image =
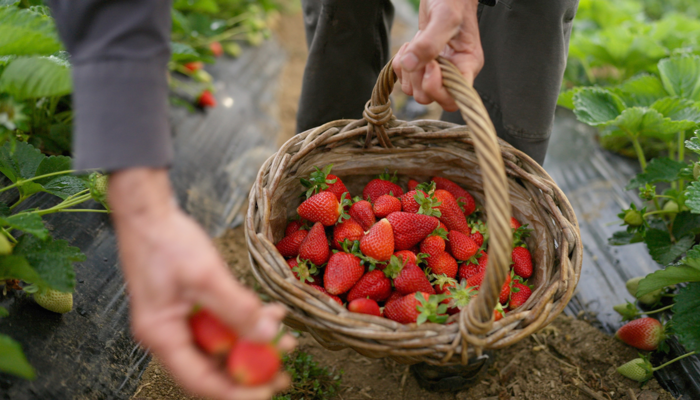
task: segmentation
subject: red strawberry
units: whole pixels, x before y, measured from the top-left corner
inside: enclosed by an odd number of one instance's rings
[[[475,230],[469,237],[476,243],[478,247],[481,247],[483,245],[484,239],[483,235],[479,231]]]
[[[224,325],[219,319],[206,309],[200,309],[189,317],[189,324],[191,332],[197,345],[208,354],[213,355],[224,355],[233,347],[237,340],[238,336],[235,332]]]
[[[305,223],[306,222],[300,219],[296,219],[298,220],[290,220],[285,230],[285,236],[289,236],[293,233],[300,230],[304,227]]]
[[[417,257],[415,253],[409,250],[402,250],[394,253],[394,256],[398,257],[401,261],[404,264],[408,263],[412,263],[417,265],[418,263]]]
[[[386,299],[385,306],[392,302],[404,297],[404,295],[397,291],[394,291],[394,293],[393,291],[387,300]]]
[[[409,179],[408,183],[408,187],[409,191],[413,191],[420,183],[417,181],[413,179]]]
[[[485,271],[482,271],[470,277],[466,280],[467,287],[471,287],[475,288],[478,290],[483,281],[485,275]]]
[[[324,287],[318,285],[312,284],[308,285],[319,291],[330,297],[331,299],[335,301],[342,306],[343,306],[343,302],[338,296],[332,295],[329,293],[327,291]]]
[[[401,211],[401,201],[397,198],[393,196],[387,195],[382,195],[377,198],[374,203],[373,208],[374,215],[378,218],[383,218],[394,212]]]
[[[369,230],[376,222],[376,218],[374,214],[372,204],[365,200],[359,200],[354,203],[350,208],[348,212],[350,216],[360,224],[365,231]]]
[[[396,212],[391,214],[386,218],[390,223],[393,229],[396,250],[404,250],[409,249],[420,242],[432,232],[433,232],[438,225],[438,219],[434,217],[425,215],[401,212]]]
[[[340,202],[344,193],[346,197],[350,197],[348,190],[340,178],[332,174],[327,174],[327,182],[333,182],[328,185],[329,186],[327,190],[336,195],[336,196]]]
[[[364,298],[359,298],[351,301],[348,305],[348,310],[352,312],[378,316],[381,316],[380,308],[375,300]]]
[[[349,200],[350,196],[348,191],[341,179],[334,175],[330,174],[333,164],[329,164],[321,169],[314,167],[315,171],[311,173],[307,179],[300,179],[301,184],[306,188],[306,197],[309,198],[320,192],[331,192],[336,196],[339,202],[343,202],[343,193]]]
[[[401,211],[412,213],[417,213],[420,208],[420,206],[415,199],[417,192],[416,190],[412,190],[399,197],[401,204]]]
[[[428,257],[428,265],[431,269],[434,274],[439,275],[445,275],[450,278],[455,278],[457,274],[458,270],[458,265],[456,261],[448,252],[443,252],[435,256]]]
[[[356,221],[354,219],[350,218],[334,226],[333,231],[333,239],[332,244],[334,248],[339,250],[342,249],[342,244],[347,240],[352,241],[360,240],[364,233],[362,226]]]
[[[234,346],[227,359],[227,370],[235,383],[244,386],[256,386],[264,384],[271,381],[278,372],[282,364],[279,352],[272,344],[252,342],[242,339]]]
[[[437,294],[443,294],[449,287],[453,287],[457,285],[456,279],[448,277],[445,275],[440,275],[432,274],[431,278],[434,289]]]
[[[445,190],[451,193],[458,203],[462,203],[462,207],[464,208],[464,215],[467,216],[474,212],[476,208],[476,204],[472,196],[465,190],[455,183],[446,178],[438,177],[433,177],[432,181],[436,183],[436,188],[438,189]]]
[[[499,303],[503,305],[507,304],[509,300],[511,291],[511,286],[512,278],[510,274],[507,276],[503,286],[502,287],[499,297]]]
[[[445,231],[445,232],[449,232],[449,230],[445,224],[440,221],[439,224],[439,228]]]
[[[334,194],[329,192],[322,192],[312,196],[301,204],[297,209],[297,213],[303,218],[311,222],[319,222],[326,226],[331,226],[338,222],[341,217],[345,217],[348,215],[344,213],[343,206],[338,200]]]
[[[320,222],[316,222],[311,229],[308,234],[299,247],[299,258],[311,261],[315,265],[319,266],[327,262],[330,256],[330,250],[324,227]]]
[[[387,318],[403,324],[415,323],[420,324],[427,321],[439,323],[444,323],[447,318],[445,314],[446,305],[440,305],[437,298],[429,296],[429,293],[416,292],[407,295],[391,302],[387,303],[384,310],[384,316]]]
[[[479,249],[479,246],[468,236],[456,230],[454,231],[450,231],[447,236],[448,240],[447,247],[448,245],[448,250],[457,260],[466,261],[475,255]]]
[[[398,197],[404,194],[402,188],[396,184],[396,178],[395,173],[393,177],[387,173],[383,173],[377,178],[368,183],[363,190],[362,194],[362,198],[373,203],[380,196],[388,194]]]
[[[529,250],[523,247],[515,247],[512,252],[513,270],[516,274],[524,278],[528,278],[532,275],[533,271],[532,259]]]
[[[497,303],[497,304],[494,310],[494,321],[498,321],[503,318],[508,310],[505,310],[501,304],[502,303]]]
[[[214,42],[210,43],[209,47],[212,53],[215,57],[219,57],[224,54],[223,53],[223,47],[220,42]]]
[[[301,244],[309,233],[309,231],[303,230],[298,230],[290,235],[285,237],[276,244],[276,247],[280,253],[284,257],[294,257],[298,256]]]
[[[212,93],[208,90],[203,90],[205,91],[202,91],[197,99],[197,105],[201,107],[206,107],[213,108],[217,106],[217,102],[215,98]]]
[[[509,304],[509,309],[513,310],[521,306],[528,300],[532,293],[531,289],[526,285],[519,281],[515,281],[512,286]]]
[[[199,61],[193,61],[195,62],[190,62],[186,63],[183,65],[186,70],[193,73],[203,68],[204,66],[203,62]]]
[[[656,350],[661,342],[665,339],[664,327],[658,320],[648,317],[643,317],[629,322],[621,327],[615,334],[616,338],[631,346],[641,350],[650,351]]]
[[[392,287],[391,285],[391,281],[382,270],[374,270],[368,272],[360,278],[354,286],[350,290],[347,296],[347,300],[350,301],[362,298],[368,298],[378,301],[385,301],[391,294]]]
[[[434,290],[428,279],[422,269],[416,265],[408,263],[404,265],[402,263],[397,257],[392,257],[389,265],[385,268],[384,273],[388,276],[392,278],[396,290],[403,294],[407,294],[418,291],[434,294]]]
[[[470,261],[463,264],[462,265],[459,270],[459,279],[467,279],[473,276],[485,271],[488,261],[488,254],[482,251],[479,256],[477,260],[470,259]],[[476,263],[472,261],[477,261]]]
[[[378,261],[388,261],[394,253],[394,239],[392,226],[386,218],[376,223],[360,240],[360,249],[363,254]]]
[[[324,287],[331,295],[338,295],[346,292],[351,289],[364,274],[364,266],[360,264],[361,260],[355,255],[343,252],[337,252],[331,256],[325,271],[324,278]]]
[[[301,263],[295,258],[291,258],[293,259],[286,260],[295,277],[303,283],[306,282],[315,282],[315,279],[312,275],[316,274],[317,268],[315,265],[311,264],[306,260],[302,260]]]
[[[510,224],[512,229],[517,229],[522,226],[521,225],[519,221],[514,217],[511,217]]]
[[[445,239],[438,234],[429,236],[422,241],[420,245],[420,252],[427,254],[431,257],[428,258],[428,265],[430,265],[432,260],[445,251],[446,246]]]
[[[439,218],[448,228],[449,231],[456,230],[467,235],[471,233],[471,229],[469,227],[465,216],[453,195],[447,191],[438,189],[434,194],[435,198],[441,203],[437,208],[441,214]]]

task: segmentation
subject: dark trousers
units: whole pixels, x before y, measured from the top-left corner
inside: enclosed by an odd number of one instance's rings
[[[495,7],[479,6],[479,24],[485,59],[484,67],[473,84],[480,94],[500,137],[525,152],[538,162],[543,162],[552,128],[556,102],[566,63],[570,34],[578,0],[499,0]],[[309,56],[304,74],[302,91],[297,118],[297,131],[301,132],[333,120],[345,118],[361,119],[365,102],[369,99],[378,74],[390,58],[389,38],[394,11],[390,0],[302,0]],[[457,113],[443,113],[443,120],[464,124],[461,116]]]

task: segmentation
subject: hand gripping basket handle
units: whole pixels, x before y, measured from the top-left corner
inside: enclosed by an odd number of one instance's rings
[[[494,308],[499,300],[500,291],[509,271],[512,250],[511,209],[508,186],[503,160],[495,129],[477,91],[469,85],[456,67],[448,60],[438,56],[437,60],[443,76],[443,85],[456,102],[464,119],[469,127],[481,170],[487,215],[487,224],[489,235],[489,258],[487,271],[478,295],[465,312],[460,313],[460,329],[465,340],[468,333],[479,335],[486,334],[491,328],[493,322]],[[366,145],[370,145],[372,136],[376,135],[380,144],[385,147],[393,147],[384,126],[392,120],[391,105],[389,97],[397,78],[390,60],[380,73],[370,100],[365,107],[364,118],[370,123]]]

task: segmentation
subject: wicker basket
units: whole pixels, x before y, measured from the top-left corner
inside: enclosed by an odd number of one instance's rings
[[[392,116],[389,99],[396,77],[390,62],[382,71],[361,120],[337,120],[307,131],[292,138],[262,166],[250,194],[246,226],[246,235],[254,274],[265,291],[274,299],[286,305],[289,311],[285,323],[295,329],[307,331],[326,348],[336,350],[349,347],[370,358],[388,357],[405,364],[424,362],[436,365],[466,364],[471,357],[480,356],[484,349],[499,349],[517,342],[549,324],[563,310],[573,294],[579,279],[582,260],[582,245],[576,216],[566,197],[542,167],[525,154],[497,138],[493,126],[477,92],[469,86],[455,67],[446,60],[438,59],[443,75],[443,84],[456,101],[467,124],[462,126],[434,120],[400,121]],[[489,234],[489,266],[478,296],[460,313],[451,317],[447,324],[403,325],[384,318],[350,312],[325,295],[296,279],[274,244],[282,238],[287,220],[296,213],[301,188],[299,178],[308,175],[314,167],[333,163],[333,173],[341,177],[351,193],[360,193],[362,188],[372,177],[388,168],[405,177],[426,178],[437,175],[451,179],[466,188],[485,209]],[[512,238],[510,223],[511,211],[522,223],[528,223],[534,231],[528,241],[536,271],[529,281],[534,287],[532,295],[526,303],[497,322],[493,322],[493,310],[509,269]]]

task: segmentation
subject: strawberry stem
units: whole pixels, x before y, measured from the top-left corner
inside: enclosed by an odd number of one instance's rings
[[[661,369],[673,363],[682,359],[696,354],[696,351],[692,351],[685,354],[665,363],[659,366],[652,369],[652,371],[656,371]]]

